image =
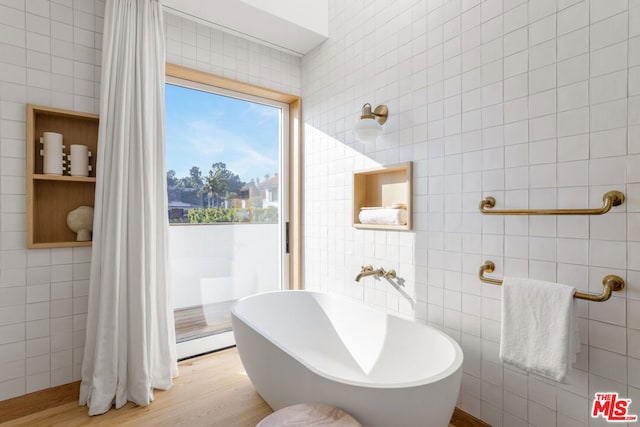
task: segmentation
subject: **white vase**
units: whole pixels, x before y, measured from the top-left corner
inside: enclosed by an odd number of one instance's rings
[[[88,151],[88,146],[84,145],[78,145],[74,144],[70,146],[70,154],[68,158],[70,162],[70,176],[82,176],[87,177],[92,168],[89,164],[89,157],[91,157],[91,152]]]
[[[64,155],[63,134],[52,132],[43,132],[43,137],[39,138],[42,145],[43,143],[43,149],[39,151],[42,157],[43,155],[43,173],[51,175],[62,175],[65,169],[64,164],[65,162]]]
[[[90,241],[93,227],[93,221],[94,209],[89,206],[81,206],[69,212],[67,216],[67,226],[73,231],[77,233],[77,241]]]

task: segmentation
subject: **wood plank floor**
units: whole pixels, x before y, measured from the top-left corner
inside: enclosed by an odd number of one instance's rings
[[[87,425],[104,426],[186,426],[253,427],[262,419],[273,411],[255,391],[243,368],[236,349],[234,348],[179,363],[181,377],[175,378],[173,388],[168,391],[156,391],[154,403],[146,407],[139,407],[131,403],[118,410],[112,410],[103,415],[91,417],[87,416],[87,408],[78,406],[77,402],[66,403],[0,424],[4,426],[44,427],[55,426],[83,426]]]
[[[92,417],[87,416],[87,408],[77,406],[78,383],[72,384],[0,402],[0,426],[40,427],[111,426],[137,426],[242,427],[255,427],[257,423],[273,411],[256,392],[245,372],[236,349],[232,348],[179,363],[180,377],[175,379],[173,389],[166,391],[156,391],[154,403],[144,408],[130,403],[117,410],[113,409],[105,414]],[[457,409],[448,427],[491,427],[483,422]],[[51,391],[59,392],[61,396],[51,397]],[[45,393],[47,398],[38,397],[37,393]]]

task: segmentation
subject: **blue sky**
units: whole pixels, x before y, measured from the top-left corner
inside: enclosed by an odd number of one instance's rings
[[[236,174],[245,182],[257,177],[263,180],[266,173],[272,176],[278,171],[279,149],[278,145],[280,109],[273,107],[173,85],[167,83],[165,92],[166,122],[166,154],[167,170],[174,170],[179,178],[187,175],[191,166],[199,166],[203,177],[207,176],[212,164],[216,162],[225,162],[228,170]]]

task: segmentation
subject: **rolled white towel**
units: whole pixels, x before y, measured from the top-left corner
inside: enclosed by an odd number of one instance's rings
[[[408,216],[406,209],[390,208],[370,208],[366,209],[362,209],[359,214],[359,219],[361,224],[395,225],[406,225]]]

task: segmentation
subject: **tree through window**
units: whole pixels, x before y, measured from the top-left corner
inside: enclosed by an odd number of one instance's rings
[[[276,223],[278,219],[280,181],[278,176],[281,109],[271,106],[171,84],[166,84],[166,126],[168,213],[170,223],[226,223],[241,222]]]

